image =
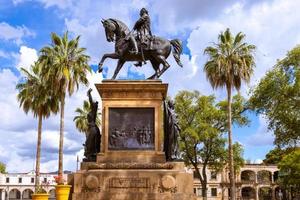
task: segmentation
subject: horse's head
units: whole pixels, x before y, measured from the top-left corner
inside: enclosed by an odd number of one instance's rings
[[[103,26],[105,29],[106,38],[108,42],[113,42],[115,40],[115,36],[116,26],[113,21],[109,19],[105,20],[102,19],[101,21],[103,25]]]

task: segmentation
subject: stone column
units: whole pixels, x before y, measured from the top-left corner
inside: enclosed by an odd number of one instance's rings
[[[274,172],[271,172],[271,182],[273,185],[274,181]]]
[[[224,200],[225,193],[225,189],[223,185],[222,188],[222,196],[221,200]]]
[[[237,196],[236,194],[237,199],[241,199],[241,187],[237,187]]]
[[[257,172],[255,170],[255,184],[259,183],[258,182],[257,176]]]
[[[6,191],[4,188],[2,191],[1,197],[3,198],[0,200],[7,200],[5,199],[6,195],[5,197]]]
[[[255,191],[255,199],[258,200],[259,200],[259,188],[260,187],[256,186]]]
[[[275,187],[274,186],[270,189],[272,189],[272,200],[276,200],[275,195]]]

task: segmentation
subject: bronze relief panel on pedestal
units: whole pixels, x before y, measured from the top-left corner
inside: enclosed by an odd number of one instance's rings
[[[154,123],[155,116],[154,118],[155,108],[109,108],[109,131],[108,138],[109,142],[108,149],[111,150],[155,150],[154,141],[155,138]]]

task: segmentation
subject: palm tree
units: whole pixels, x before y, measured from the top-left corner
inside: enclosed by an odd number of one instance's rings
[[[52,42],[50,46],[47,46],[41,49],[40,54],[41,52],[40,60],[46,67],[44,71],[44,75],[45,79],[51,82],[52,88],[51,88],[60,99],[60,131],[59,152],[58,173],[58,177],[62,177],[63,173],[63,150],[64,128],[64,116],[65,100],[66,94],[72,95],[75,89],[78,89],[80,83],[87,85],[88,81],[86,77],[87,72],[90,72],[90,67],[88,64],[89,56],[85,55],[84,53],[86,49],[79,47],[79,36],[74,39],[70,40],[68,38],[68,32],[66,32],[61,38],[55,33],[51,33],[51,38]]]
[[[204,70],[206,73],[207,78],[214,89],[226,87],[227,92],[228,104],[228,138],[230,178],[231,192],[231,199],[235,200],[235,180],[233,159],[232,136],[231,102],[232,96],[232,89],[240,89],[242,81],[249,82],[255,65],[253,55],[256,47],[254,45],[250,45],[244,42],[245,34],[240,32],[235,36],[232,35],[229,29],[226,29],[226,31],[220,33],[218,39],[218,43],[208,47],[203,52],[208,55],[209,59],[204,66]]]
[[[78,108],[74,111],[77,113],[77,117],[76,115],[73,120],[75,123],[76,128],[81,132],[86,134],[86,138],[87,136],[88,127],[87,114],[91,111],[90,104],[88,101],[84,100],[82,108]],[[96,123],[96,125],[99,126],[101,125],[101,123],[100,119],[97,114]]]
[[[21,68],[21,72],[25,75],[26,79],[25,82],[17,84],[16,88],[19,90],[19,94],[17,96],[18,101],[26,114],[30,111],[33,113],[34,117],[38,117],[38,133],[36,155],[36,167],[35,174],[36,172],[35,191],[36,193],[40,192],[40,162],[41,148],[42,126],[42,122],[43,118],[49,117],[51,113],[57,113],[59,109],[59,103],[57,98],[53,95],[49,89],[49,85],[42,79],[41,74],[41,66],[39,63],[35,63],[31,68],[30,72],[25,69]]]

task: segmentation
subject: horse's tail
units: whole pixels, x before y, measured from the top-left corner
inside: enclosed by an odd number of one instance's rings
[[[178,39],[173,39],[175,40],[171,40],[170,42],[173,48],[172,51],[172,53],[177,63],[180,67],[184,67],[183,66],[180,60],[180,56],[182,52],[183,48],[182,47],[182,42]]]

